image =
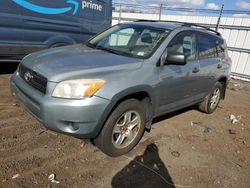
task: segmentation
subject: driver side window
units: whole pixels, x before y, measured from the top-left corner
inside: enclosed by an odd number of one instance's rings
[[[172,39],[167,48],[167,53],[170,54],[184,54],[189,61],[196,60],[197,56],[196,40],[195,33],[186,31],[178,34]]]

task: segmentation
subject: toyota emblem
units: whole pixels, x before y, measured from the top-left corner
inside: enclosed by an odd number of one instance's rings
[[[24,75],[25,80],[28,82],[32,79],[33,79],[33,75],[29,72],[26,72]]]

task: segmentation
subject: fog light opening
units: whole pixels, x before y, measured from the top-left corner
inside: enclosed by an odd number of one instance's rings
[[[79,129],[79,124],[77,123],[71,123],[72,130],[76,131],[77,130]]]

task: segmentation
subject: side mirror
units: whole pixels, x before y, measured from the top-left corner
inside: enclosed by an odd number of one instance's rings
[[[164,62],[162,63],[165,65],[170,65],[168,64],[175,65],[186,65],[187,61],[186,63],[186,59],[185,55],[180,53],[175,53],[177,54],[168,54]]]

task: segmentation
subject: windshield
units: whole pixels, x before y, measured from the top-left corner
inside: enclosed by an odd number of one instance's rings
[[[109,29],[98,35],[89,41],[87,45],[91,47],[108,51],[108,52],[113,53],[120,55],[136,57],[141,58],[146,58],[150,57],[157,48],[163,41],[166,37],[168,33],[166,30],[147,26],[137,25],[121,24],[123,25],[117,25]]]

